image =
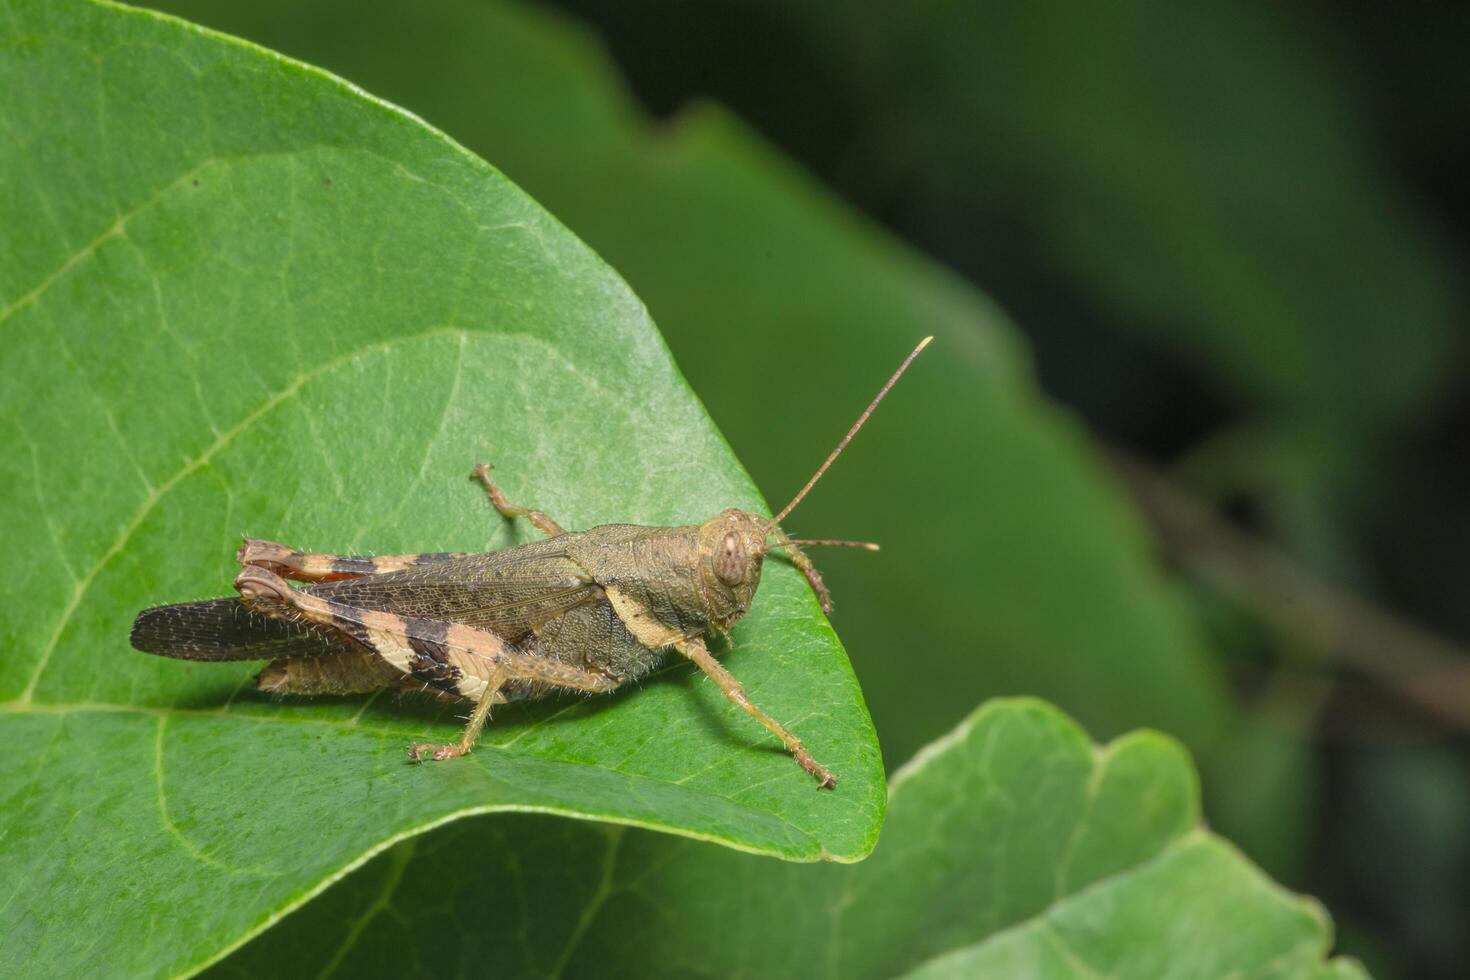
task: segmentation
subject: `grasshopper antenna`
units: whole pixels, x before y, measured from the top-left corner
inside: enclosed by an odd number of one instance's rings
[[[772,549],[785,548],[792,545],[811,547],[816,546],[827,546],[860,548],[871,551],[879,551],[880,547],[878,543],[850,540],[818,539],[797,539],[791,538],[768,547]]]
[[[766,526],[770,528],[777,525],[792,512],[828,469],[918,355],[934,339],[931,335],[922,340],[887,381],[878,393],[815,473],[796,495]],[[833,544],[837,542],[808,542],[815,544]]]

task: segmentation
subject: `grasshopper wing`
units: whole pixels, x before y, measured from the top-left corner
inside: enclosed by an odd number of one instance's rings
[[[575,608],[604,599],[602,590],[564,550],[557,539],[484,553],[460,556],[393,572],[308,587],[305,591],[348,605],[417,617],[458,622],[494,633],[514,643]],[[187,660],[251,660],[306,656],[355,649],[355,644],[331,628],[273,618],[251,611],[235,597],[157,607],[141,612],[132,627],[132,644],[137,649]]]
[[[249,610],[238,598],[232,597],[154,607],[140,612],[132,625],[131,642],[135,649],[179,659],[213,661],[256,660],[319,654],[351,648],[354,644],[334,631],[310,624],[276,619]]]
[[[540,630],[547,623],[580,606],[603,600],[603,590],[563,549],[558,538],[488,553],[468,555],[389,573],[318,586],[307,591],[331,601],[413,617],[451,621],[494,633],[512,643]]]

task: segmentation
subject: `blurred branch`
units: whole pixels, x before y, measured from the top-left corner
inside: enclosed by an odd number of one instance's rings
[[[1407,701],[1460,728],[1470,730],[1470,654],[1445,639],[1349,591],[1327,583],[1277,547],[1231,525],[1197,497],[1141,460],[1111,449],[1107,455],[1133,495],[1171,559],[1279,630],[1300,638],[1373,679]]]

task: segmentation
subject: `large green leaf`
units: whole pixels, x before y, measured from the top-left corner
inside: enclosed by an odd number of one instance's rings
[[[796,860],[856,860],[872,847],[885,802],[877,745],[852,672],[798,574],[776,563],[727,660],[760,704],[790,723],[843,779],[836,793],[819,793],[771,740],[688,669],[672,669],[625,695],[503,711],[475,756],[459,764],[413,767],[403,753],[410,739],[450,736],[458,720],[381,701],[273,703],[250,693],[248,665],[183,664],[131,651],[127,625],[141,606],[226,592],[241,531],[335,552],[482,549],[521,535],[492,515],[466,475],[476,460],[494,460],[509,490],[576,529],[611,520],[678,524],[762,501],[676,371],[642,304],[607,266],[500,174],[421,122],[319,71],[155,14],[95,3],[0,2],[0,366],[0,500],[15,568],[5,577],[0,730],[9,749],[0,765],[0,928],[6,969],[29,975],[187,971],[220,955],[392,841],[471,811],[534,810],[652,827]]]
[[[725,112],[703,105],[657,128],[629,104],[607,59],[569,24],[538,9],[469,0],[410,6],[388,0],[264,0],[249,4],[171,0],[174,9],[325,64],[420,112],[500,166],[614,263],[649,303],[686,373],[761,486],[781,495],[800,485],[906,347],[928,332],[939,338],[789,524],[809,534],[879,539],[882,555],[826,553],[819,557],[837,599],[836,620],[863,682],[889,761],[906,757],[991,693],[1037,694],[1056,701],[1105,736],[1146,722],[1207,750],[1220,735],[1226,710],[1218,678],[1186,615],[1152,567],[1145,536],[1094,459],[1087,437],[1039,399],[1014,330],[981,294],[853,216]]]
[[[1023,700],[992,702],[917,756],[892,782],[886,830],[869,860],[849,867],[795,866],[650,834],[531,817],[467,821],[421,841],[401,844],[325,894],[320,901],[220,965],[219,976],[339,975],[698,976],[883,978],[898,975],[1016,977],[1361,977],[1355,964],[1325,961],[1331,926],[1318,905],[1282,891],[1225,842],[1199,827],[1196,776],[1178,743],[1154,733],[1134,733],[1098,750],[1078,726],[1049,705]],[[463,861],[465,853],[494,855],[487,863]]]

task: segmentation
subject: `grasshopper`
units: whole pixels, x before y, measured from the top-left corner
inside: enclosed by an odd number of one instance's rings
[[[726,634],[751,606],[766,553],[780,550],[802,572],[826,614],[832,611],[830,594],[802,546],[841,545],[878,549],[869,543],[791,538],[780,526],[833,463],[932,336],[912,351],[798,494],[771,519],[733,507],[693,526],[665,527],[613,524],[570,533],[540,510],[511,504],[483,463],[472,472],[503,519],[525,518],[546,538],[485,553],[433,553],[368,557],[307,553],[269,541],[246,539],[238,553],[237,597],[162,606],[141,611],[131,629],[131,643],[139,650],[182,659],[211,661],[270,660],[255,680],[260,690],[275,694],[357,694],[391,688],[427,690],[475,705],[459,740],[451,744],[416,743],[407,749],[414,762],[450,759],[470,753],[493,705],[545,696],[554,691],[608,693],[653,671],[671,648],[694,663],[732,701],[778,737],[797,762],[826,789],[835,789],[836,777],[815,760],[796,736],[751,701],[736,678],[710,653],[703,637],[712,632]],[[310,584],[296,589],[287,579]]]

